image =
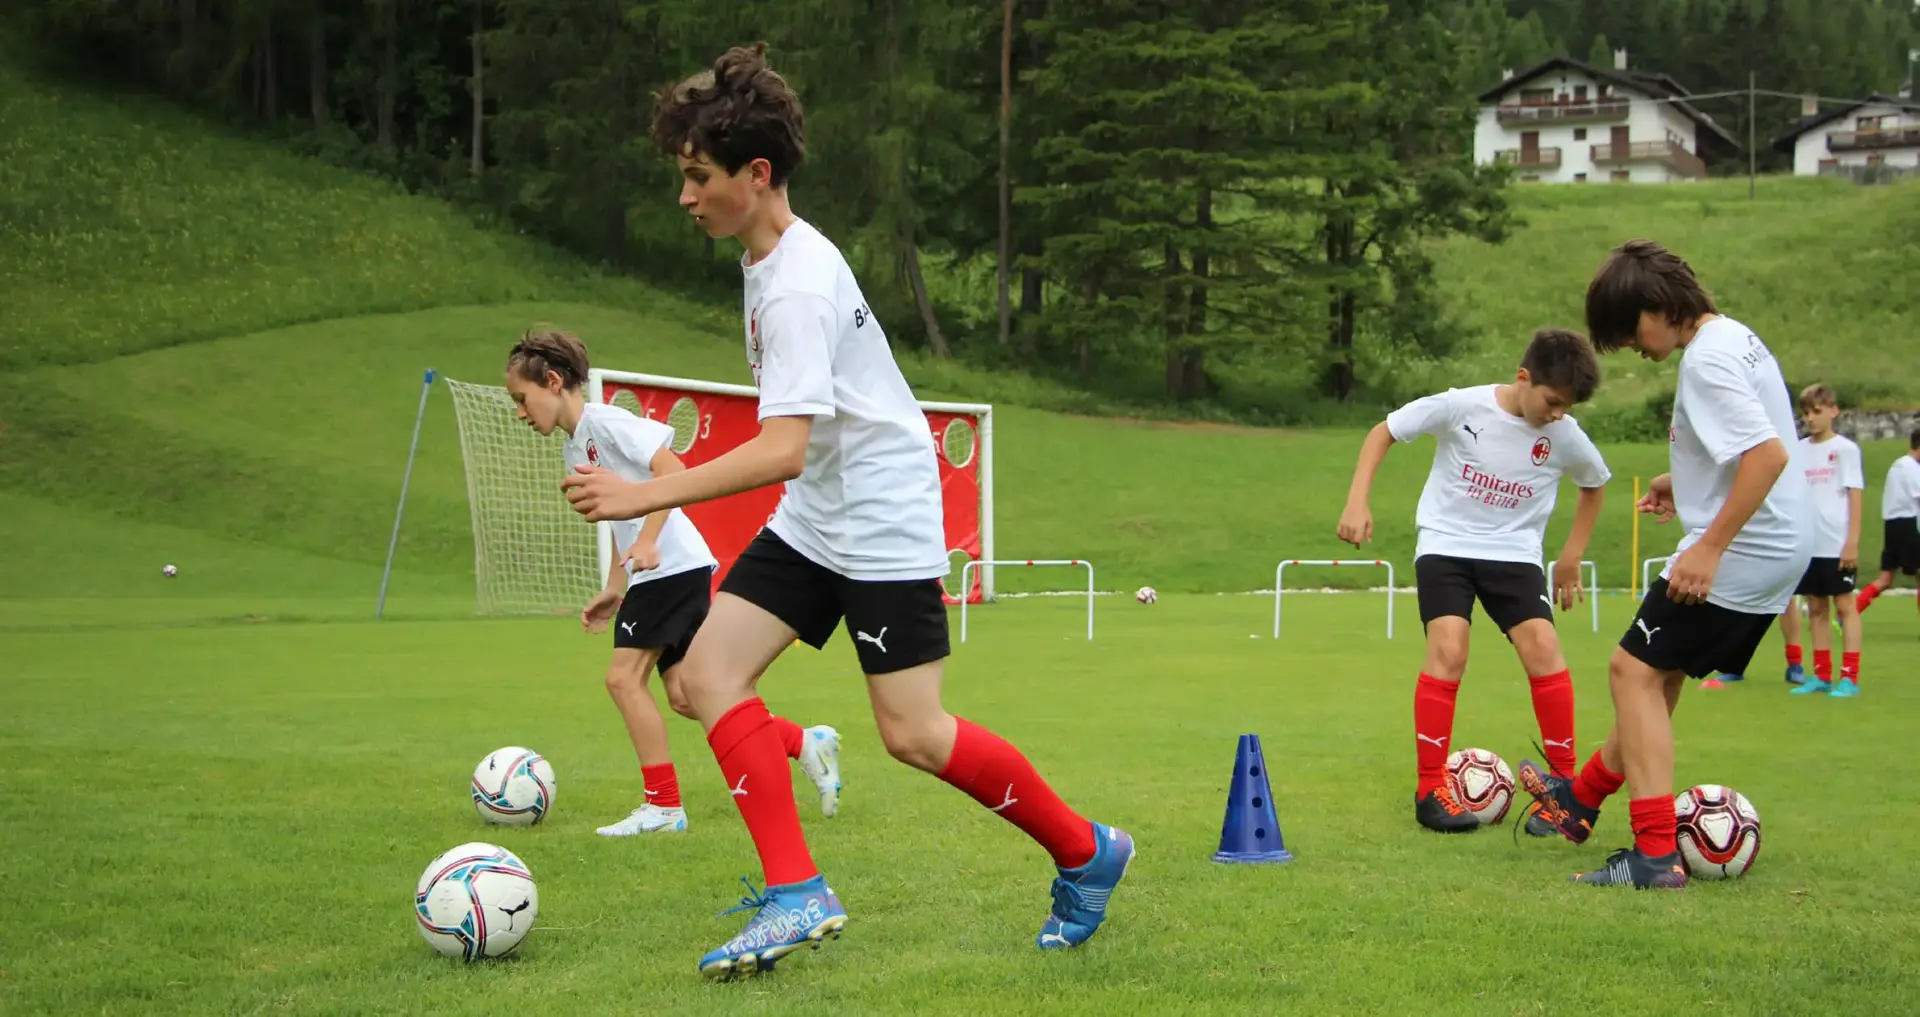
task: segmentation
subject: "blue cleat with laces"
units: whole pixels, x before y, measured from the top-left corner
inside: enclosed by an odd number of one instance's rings
[[[1122,830],[1094,822],[1095,854],[1086,864],[1074,869],[1060,868],[1051,888],[1052,908],[1035,940],[1040,949],[1061,949],[1079,946],[1092,937],[1104,920],[1111,893],[1123,877],[1135,853],[1133,839]]]
[[[735,938],[701,958],[699,971],[708,978],[723,980],[771,971],[779,959],[806,946],[817,950],[825,939],[839,937],[847,920],[846,910],[820,874],[804,882],[769,887],[763,892],[755,891],[749,879],[741,877],[750,892],[739,904],[716,917],[752,909],[755,914]]]

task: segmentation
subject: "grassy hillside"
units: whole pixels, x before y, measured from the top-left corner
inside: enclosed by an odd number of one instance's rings
[[[0,67],[0,269],[13,300],[0,331],[0,368],[19,397],[0,410],[0,535],[15,550],[0,567],[0,594],[12,596],[341,596],[364,599],[376,588],[422,369],[490,381],[511,338],[535,320],[578,330],[604,365],[720,380],[745,381],[735,308],[698,305],[629,280],[604,277],[554,250],[477,227],[443,205],[212,130],[161,105],[50,88]],[[998,404],[1000,553],[1092,558],[1107,589],[1242,590],[1269,585],[1277,558],[1354,555],[1332,538],[1358,431],[1289,432],[1112,419],[1123,408],[1033,379],[906,357],[907,371],[922,394]],[[1464,308],[1485,316],[1484,342],[1429,383],[1475,382],[1507,373],[1516,340],[1541,321],[1577,320],[1578,284],[1606,243],[1653,232],[1693,257],[1732,310],[1769,332],[1796,373],[1806,361],[1881,393],[1900,380],[1901,312],[1914,298],[1889,282],[1914,264],[1918,188],[1861,189],[1769,181],[1751,207],[1725,187],[1527,189],[1518,196],[1534,223],[1506,247],[1450,246],[1445,271]],[[439,393],[426,423],[400,556],[399,598],[462,598],[470,592],[472,551],[451,404]],[[1376,554],[1406,563],[1425,448],[1396,452],[1378,486]],[[1609,446],[1621,483],[1592,552],[1610,585],[1626,579],[1630,478],[1662,469],[1662,446]],[[1664,376],[1653,366],[1615,358],[1609,365],[1618,400],[1658,389]],[[161,561],[187,556],[187,583],[145,587]],[[1067,585],[1064,575],[1006,576],[1008,589]],[[1835,216],[1875,242],[1843,245]],[[1874,483],[1895,447],[1869,449]],[[1343,571],[1324,578],[1344,585],[1374,578]],[[1648,533],[1646,555],[1671,538]]]
[[[1792,384],[1826,380],[1862,403],[1904,408],[1920,405],[1920,379],[1913,370],[1920,334],[1920,184],[1868,187],[1828,180],[1768,177],[1760,181],[1753,201],[1744,178],[1668,186],[1601,185],[1529,186],[1515,192],[1516,207],[1527,225],[1501,246],[1462,240],[1442,245],[1439,270],[1454,310],[1474,325],[1480,342],[1435,372],[1435,382],[1457,383],[1510,371],[1520,345],[1535,327],[1552,324],[1582,327],[1585,283],[1608,249],[1629,238],[1656,238],[1686,258],[1726,312],[1754,327],[1779,357]],[[1634,401],[1671,385],[1669,370],[1626,355],[1608,359],[1605,386],[1596,402],[1603,407]]]

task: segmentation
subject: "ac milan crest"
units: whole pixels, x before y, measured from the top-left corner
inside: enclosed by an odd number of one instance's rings
[[[597,447],[594,441],[590,437],[586,444],[586,455],[588,463],[595,466],[599,466],[599,457]]]
[[[1532,462],[1536,465],[1544,465],[1549,457],[1551,449],[1551,443],[1549,438],[1542,436],[1536,440],[1531,451]]]

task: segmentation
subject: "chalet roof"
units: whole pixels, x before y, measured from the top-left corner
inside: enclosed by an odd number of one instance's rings
[[[1734,152],[1742,151],[1742,145],[1720,124],[1685,100],[1692,93],[1667,74],[1639,71],[1627,71],[1600,67],[1566,56],[1556,56],[1518,72],[1479,95],[1478,100],[1483,104],[1496,103],[1507,94],[1520,89],[1536,78],[1556,70],[1573,70],[1618,87],[1625,88],[1664,100],[1707,132],[1718,145]]]
[[[1888,105],[1909,113],[1920,114],[1920,103],[1898,97],[1876,92],[1856,101],[1802,117],[1792,122],[1768,143],[1776,150],[1790,150],[1799,137],[1812,130],[1850,115],[1856,111],[1870,105]]]

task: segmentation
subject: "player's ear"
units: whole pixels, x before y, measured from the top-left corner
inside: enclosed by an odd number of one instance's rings
[[[746,168],[749,182],[757,187],[772,188],[772,170],[770,162],[763,158],[757,158],[749,162]]]

